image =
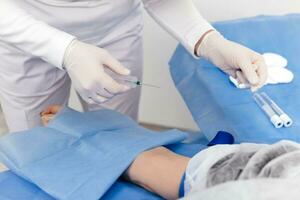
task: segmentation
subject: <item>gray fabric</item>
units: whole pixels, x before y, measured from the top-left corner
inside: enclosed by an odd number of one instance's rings
[[[263,199],[268,199],[268,194],[273,200],[274,193],[280,196],[280,194],[293,194],[295,188],[284,187],[285,191],[279,189],[281,181],[294,187],[297,186],[298,194],[300,199],[300,192],[298,188],[300,184],[300,144],[288,141],[282,141],[272,145],[256,144],[246,144],[236,145],[235,148],[230,148],[231,145],[219,146],[208,149],[202,154],[200,153],[191,160],[189,165],[198,165],[198,168],[192,168],[196,173],[191,173],[188,166],[189,179],[186,179],[186,193],[188,200],[190,196],[199,198],[204,197],[209,199],[213,197],[223,199],[223,192],[231,199],[240,199],[244,196],[250,199],[257,199],[256,194]],[[214,160],[210,159],[209,157],[218,158]],[[279,191],[271,188],[278,188]]]
[[[299,151],[299,144],[287,141],[283,141],[267,147],[266,147],[255,153],[255,155],[249,161],[247,165],[244,169],[239,179],[248,179],[260,177],[280,177],[280,173],[275,176],[275,174],[269,173],[266,172],[270,170],[274,167],[275,163],[278,168],[279,164],[275,162],[279,160],[284,159],[287,161],[287,159],[291,159],[291,162],[288,162],[282,163],[281,167],[286,168],[287,168],[294,164],[294,160],[297,161],[297,157],[294,158],[290,156],[286,157],[285,156],[295,151]]]

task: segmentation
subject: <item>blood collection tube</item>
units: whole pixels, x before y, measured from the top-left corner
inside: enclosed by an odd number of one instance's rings
[[[269,104],[272,108],[279,116],[283,122],[285,127],[290,127],[293,123],[292,119],[273,101],[267,94],[263,92],[262,94],[261,92],[261,95],[266,102],[268,104]]]
[[[256,93],[254,93],[253,97],[255,101],[258,105],[264,112],[269,118],[271,122],[275,127],[276,128],[280,128],[284,125],[282,120],[281,119],[274,111],[271,107],[264,99],[260,94]]]

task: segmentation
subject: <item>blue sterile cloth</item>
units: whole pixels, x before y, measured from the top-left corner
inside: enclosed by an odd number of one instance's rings
[[[287,112],[294,121],[293,127],[287,128],[275,129],[266,116],[255,103],[249,90],[240,90],[235,88],[229,81],[228,76],[223,73],[207,61],[194,59],[182,46],[178,47],[170,62],[172,76],[176,86],[184,99],[196,122],[209,140],[213,138],[218,131],[222,130],[232,133],[237,143],[244,142],[272,143],[279,140],[288,139],[300,142],[300,125],[299,121],[300,117],[300,79],[299,55],[300,51],[300,15],[298,14],[283,16],[261,16],[252,18],[216,23],[215,27],[219,31],[227,38],[247,46],[252,49],[261,53],[268,52],[273,52],[282,55],[287,58],[289,62],[288,67],[296,75],[292,84],[286,84],[265,86],[261,91],[265,91],[272,98]]]
[[[0,173],[0,199],[9,200],[49,200],[53,200],[55,199],[46,193],[34,184],[16,175],[10,171]],[[138,186],[120,179],[114,183],[101,199],[106,200],[117,200],[121,199],[140,200],[140,199],[155,200],[162,199],[162,198]],[[201,139],[199,140],[194,140],[193,143],[185,144],[187,143],[179,143],[167,145],[166,147],[174,152],[184,156],[191,157],[207,147],[207,141]],[[229,133],[223,132],[219,132],[213,140],[208,144],[209,146],[217,144],[233,144],[232,138]],[[181,191],[182,196],[184,193],[183,188],[182,186]],[[196,136],[201,134],[194,134],[194,139]]]
[[[54,200],[54,198],[49,195],[35,185],[16,175],[10,171],[0,173],[0,199],[7,200]],[[138,200],[142,199],[153,200],[158,200],[162,199],[162,198],[138,186],[120,179],[114,183],[101,199],[104,200],[116,200],[123,199]],[[174,152],[184,156],[191,157],[207,147],[207,141],[199,142],[197,143],[190,144],[186,144],[178,143],[165,146]],[[221,132],[208,144],[211,145],[212,143],[216,144],[220,141],[220,144],[232,144],[233,141],[229,140],[230,137],[228,133]],[[181,194],[184,195],[183,187],[181,187]]]
[[[51,196],[44,192],[33,184],[21,178],[10,171],[0,173],[0,199],[7,200],[55,200]],[[101,199],[104,200],[117,200],[121,199],[140,200],[140,199],[155,200],[161,199],[161,197],[149,192],[142,188],[130,183],[121,180],[117,180],[112,186],[109,190]],[[168,145],[167,148],[179,154],[191,157],[200,151],[206,148],[206,145],[202,144],[180,144],[176,144]]]
[[[68,199],[72,200],[81,199],[89,200],[98,199],[110,188],[131,163],[137,155],[144,151],[158,146],[176,143],[185,139],[188,135],[176,130],[168,131],[164,133],[159,133],[147,130],[141,127],[128,117],[126,117],[114,111],[106,110],[84,113],[80,113],[69,109],[65,109],[46,127],[41,127],[18,133],[12,134],[5,136],[0,139],[0,160],[17,175],[36,185],[51,196],[58,199],[64,200]]]

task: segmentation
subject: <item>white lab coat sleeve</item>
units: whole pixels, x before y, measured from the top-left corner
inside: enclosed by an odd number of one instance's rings
[[[214,29],[211,24],[206,21],[201,15],[196,8],[192,0],[143,0],[144,6],[148,12],[154,19],[158,23],[167,31],[172,35],[194,56],[194,52],[196,44],[200,40],[203,35],[209,31]]]
[[[26,13],[23,9],[19,8],[16,3],[13,2],[13,0],[0,0],[0,40],[10,44],[25,52],[29,53],[33,55],[41,58],[57,67],[62,68],[64,55],[67,48],[69,44],[73,41],[75,37],[69,34],[62,31],[56,29],[50,26],[44,22],[33,18],[30,14]]]

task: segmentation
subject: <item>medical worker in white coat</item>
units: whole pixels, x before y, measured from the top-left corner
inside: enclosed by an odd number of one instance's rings
[[[2,108],[10,131],[18,131],[30,128],[41,124],[39,113],[49,105],[54,104],[64,105],[68,101],[71,82],[73,84],[86,110],[105,108],[113,109],[126,114],[136,119],[137,117],[140,94],[140,89],[131,90],[125,85],[119,84],[105,72],[103,68],[109,68],[116,73],[123,75],[130,74],[142,79],[143,59],[142,32],[143,28],[142,10],[143,6],[159,24],[183,44],[190,53],[196,58],[201,56],[207,58],[225,72],[250,82],[254,89],[262,86],[267,76],[267,71],[261,55],[247,48],[225,39],[201,16],[191,0],[0,0],[0,93]]]

